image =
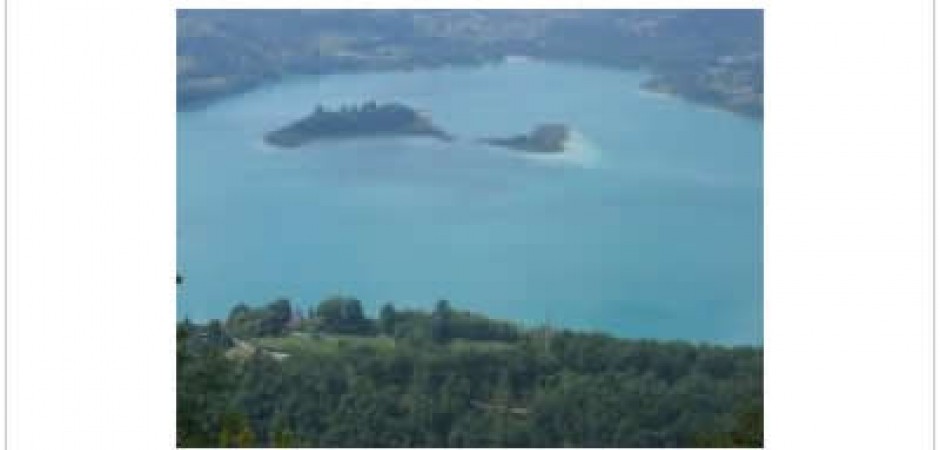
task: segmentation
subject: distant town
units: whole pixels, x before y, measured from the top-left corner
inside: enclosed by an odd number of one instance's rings
[[[177,58],[177,102],[180,109],[193,108],[232,93],[243,91],[289,74],[319,74],[410,69],[498,63],[519,55],[543,60],[593,64],[606,67],[648,70],[652,75],[643,88],[757,118],[763,116],[763,20],[760,10],[533,10],[529,11],[443,10],[379,10],[341,11],[317,10],[295,11],[182,10],[178,12]]]

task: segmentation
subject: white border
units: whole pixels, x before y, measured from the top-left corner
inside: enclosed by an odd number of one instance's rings
[[[9,448],[172,448],[174,438],[173,347],[174,187],[174,7],[394,7],[394,2],[253,0],[152,2],[20,0],[9,3],[8,128],[8,362]],[[866,448],[920,449],[932,446],[932,333],[931,125],[931,1],[860,2],[791,0],[777,2],[721,1],[707,7],[766,7],[765,256],[766,440],[769,449]],[[520,7],[705,7],[703,1],[513,2]],[[487,8],[506,4],[487,0],[455,3],[413,2],[408,6]]]

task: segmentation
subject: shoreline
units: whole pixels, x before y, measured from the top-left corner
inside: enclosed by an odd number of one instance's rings
[[[746,112],[710,103],[695,100],[678,92],[667,92],[660,90],[647,87],[641,85],[637,88],[640,95],[649,98],[662,101],[672,101],[685,103],[699,108],[704,111],[716,113],[727,113],[739,117],[752,120],[763,124],[763,115],[750,114]]]
[[[177,113],[203,110],[219,101],[257,90],[276,83],[288,81],[293,78],[366,74],[389,74],[467,68],[482,68],[531,64],[559,64],[625,72],[640,72],[652,79],[656,72],[648,67],[627,68],[578,60],[545,59],[526,55],[506,55],[501,60],[408,67],[397,67],[347,70],[317,73],[313,72],[293,72],[263,78],[249,84],[207,95],[197,100],[181,103],[178,88],[176,105]],[[678,92],[671,93],[645,87],[641,84],[638,89],[643,92],[685,102],[690,104],[707,106],[715,110],[729,113],[763,123],[763,114],[755,115],[719,104],[698,101]]]
[[[764,345],[762,338],[755,342],[731,341],[670,337],[654,337],[622,334],[618,332],[598,327],[583,327],[559,324],[547,325],[537,319],[516,319],[504,317],[495,317],[480,311],[468,309],[461,309],[461,311],[479,315],[489,320],[507,323],[516,326],[524,333],[529,333],[549,325],[554,332],[561,333],[570,333],[580,335],[600,335],[613,340],[629,342],[647,342],[664,344],[679,343],[699,347],[734,349],[745,349],[758,350],[763,349]],[[207,326],[215,322],[223,324],[228,320],[229,314],[217,317],[194,320],[187,316],[176,318],[176,325],[189,324],[199,326]],[[405,305],[399,305],[405,311],[430,314],[430,306],[420,306],[412,307]],[[228,310],[235,308],[240,304],[253,308],[265,307],[263,302],[249,304],[235,303]],[[376,317],[381,313],[378,307],[373,310]],[[314,301],[311,305],[315,306],[318,302]]]

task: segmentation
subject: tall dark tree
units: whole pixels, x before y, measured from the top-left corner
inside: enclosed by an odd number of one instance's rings
[[[437,303],[431,317],[431,339],[438,343],[445,342],[450,339],[451,324],[453,312],[447,300],[442,298]]]
[[[390,336],[394,335],[395,328],[396,312],[394,306],[391,304],[386,304],[380,309],[379,324],[379,328],[382,333]]]
[[[352,297],[334,296],[318,304],[313,315],[317,321],[322,331],[342,333],[368,334],[374,331],[374,324],[365,317],[361,303],[358,299]]]
[[[284,298],[280,298],[270,304],[267,308],[270,315],[269,319],[274,327],[283,328],[291,319],[293,310],[289,299]]]

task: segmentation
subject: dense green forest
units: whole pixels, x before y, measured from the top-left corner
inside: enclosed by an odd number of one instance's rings
[[[290,74],[318,74],[439,67],[450,65],[473,65],[501,61],[508,56],[523,55],[547,60],[593,64],[608,67],[650,70],[652,77],[644,88],[756,117],[763,115],[763,14],[758,10],[179,10],[177,18],[177,104],[183,109]]]
[[[177,324],[177,444],[182,447],[646,447],[762,447],[762,349],[614,338],[604,334],[522,326],[455,309],[444,299],[430,312],[383,306],[376,318],[367,317],[358,299],[337,295],[304,312],[284,298],[262,307],[236,306],[226,320],[197,325],[186,320]]]

